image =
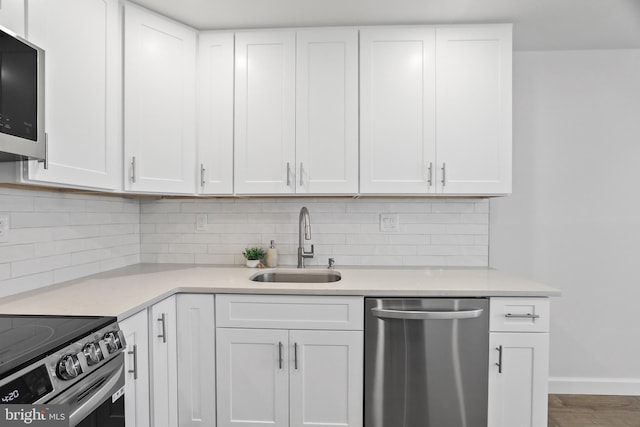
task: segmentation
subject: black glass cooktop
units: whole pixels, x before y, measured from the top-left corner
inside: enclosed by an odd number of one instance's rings
[[[107,325],[116,321],[116,317],[65,316],[1,315],[0,316],[0,378],[1,378],[20,368],[57,350]]]

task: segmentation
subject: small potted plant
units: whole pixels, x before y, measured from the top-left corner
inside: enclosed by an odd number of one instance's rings
[[[263,248],[257,247],[253,247],[251,248],[246,248],[243,253],[243,255],[246,259],[246,266],[253,268],[257,267],[260,262],[265,256],[266,252]]]

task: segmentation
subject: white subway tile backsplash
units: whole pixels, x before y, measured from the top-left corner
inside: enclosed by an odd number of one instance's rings
[[[279,251],[281,265],[296,265],[297,259],[299,209],[306,205],[310,211],[312,238],[304,243],[307,250],[314,244],[316,256],[306,262],[310,265],[326,265],[328,256],[336,258],[337,265],[398,265],[435,266],[488,264],[488,203],[481,199],[430,200],[426,199],[358,199],[336,198],[317,199],[301,198],[266,198],[262,199],[217,199],[205,201],[179,200],[141,200],[142,259],[151,262],[176,262],[180,259],[197,263],[243,263],[242,251],[249,246],[268,247],[270,240],[275,240]],[[397,213],[400,223],[400,232],[380,232],[380,213]],[[196,231],[194,213],[207,213],[208,226],[206,231]],[[177,258],[178,253],[194,257]],[[200,244],[207,245],[205,254]],[[158,203],[162,207],[146,207]],[[160,210],[171,215],[159,215]],[[178,241],[174,233],[181,235]],[[176,223],[184,227],[175,228]]]
[[[0,296],[21,292],[140,262],[140,204],[138,200],[116,197],[0,188],[0,212],[8,212],[10,219],[9,242],[0,244]]]

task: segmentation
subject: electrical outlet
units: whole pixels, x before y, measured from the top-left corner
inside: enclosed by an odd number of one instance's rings
[[[380,232],[400,232],[399,214],[380,214]]]
[[[9,240],[9,222],[8,217],[0,217],[0,243],[8,242]]]
[[[198,214],[196,217],[196,231],[207,231],[208,227],[208,223],[207,214]]]

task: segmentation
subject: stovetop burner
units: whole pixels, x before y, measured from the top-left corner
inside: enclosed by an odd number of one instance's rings
[[[87,316],[43,316],[21,315],[0,315],[0,378],[20,368],[35,359],[40,358],[88,334],[116,321],[115,317]]]

